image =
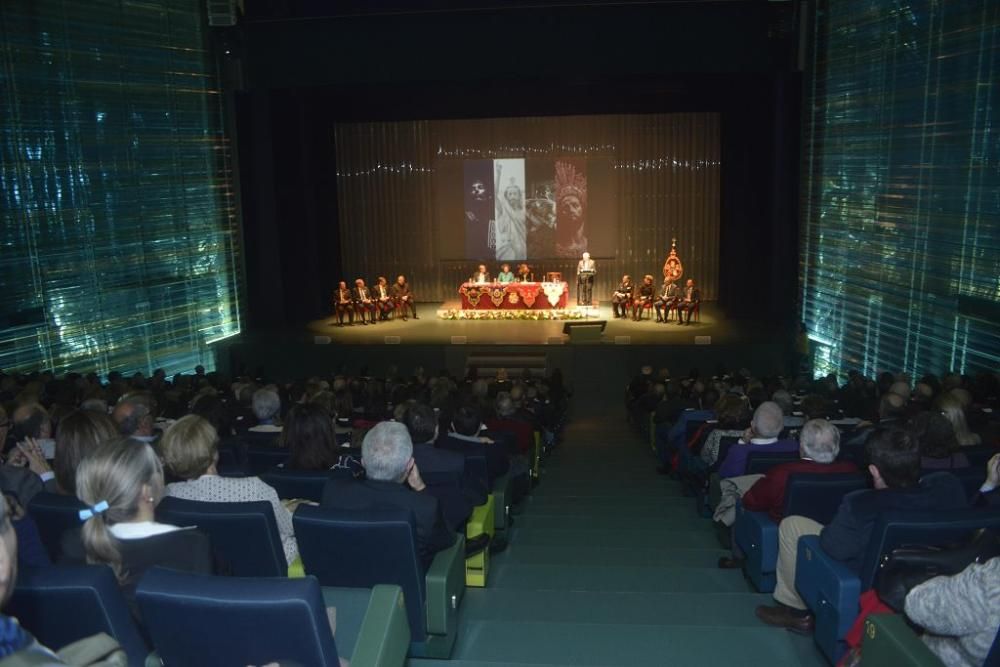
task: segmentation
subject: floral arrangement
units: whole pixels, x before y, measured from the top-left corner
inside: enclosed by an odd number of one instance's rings
[[[586,313],[577,309],[541,309],[537,310],[517,309],[478,310],[447,309],[438,311],[439,318],[446,320],[492,320],[549,321],[578,320],[585,319]]]

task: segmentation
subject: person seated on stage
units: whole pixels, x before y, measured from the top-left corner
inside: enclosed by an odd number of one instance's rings
[[[416,312],[415,303],[411,290],[404,275],[399,275],[395,283],[392,287],[392,296],[396,304],[396,308],[402,311],[403,322],[407,320],[407,309],[411,311],[414,319],[419,319]]]
[[[383,321],[387,320],[395,305],[386,278],[380,275],[377,279],[377,283],[373,291],[379,320]]]
[[[349,317],[349,324],[353,325],[354,321],[354,303],[352,290],[349,289],[345,281],[340,281],[337,289],[334,294],[334,304],[338,321],[338,327],[344,327],[344,318],[345,312]]]
[[[497,282],[502,284],[514,282],[515,275],[510,271],[510,265],[506,263],[501,265],[501,270],[497,277]]]
[[[680,288],[672,279],[666,278],[663,283],[660,294],[654,303],[654,308],[656,312],[656,322],[668,322],[670,311],[675,305],[680,296]]]
[[[695,281],[692,279],[688,279],[677,303],[678,317],[678,324],[686,324],[690,325],[691,315],[694,310],[698,309],[700,301],[700,291],[695,286]],[[686,313],[686,319],[682,316]]]
[[[470,278],[469,282],[474,283],[479,283],[479,284],[492,282],[491,277],[484,264],[480,264],[477,268],[477,270]]]
[[[655,290],[652,276],[648,274],[644,276],[643,283],[639,286],[637,294],[633,300],[632,309],[632,317],[634,321],[640,321],[642,309],[646,307],[651,307],[654,296]]]
[[[873,480],[873,489],[856,491],[845,496],[831,522],[825,526],[809,518],[801,516],[786,516],[779,525],[779,551],[776,571],[777,581],[773,596],[777,606],[760,605],[755,610],[756,616],[766,624],[808,634],[814,627],[814,618],[794,587],[798,539],[806,535],[819,535],[820,549],[855,573],[859,572],[877,518],[883,512],[897,510],[938,510],[959,509],[969,506],[964,489],[958,478],[947,472],[932,473],[920,478],[920,447],[914,437],[903,428],[878,428],[865,443],[868,470]]]
[[[365,320],[365,314],[368,313],[372,325],[376,324],[376,314],[377,306],[372,296],[363,279],[359,278],[355,282],[355,286],[353,294],[354,304],[355,309],[359,316],[363,325],[368,324]]]
[[[622,278],[621,282],[612,295],[612,305],[614,318],[626,318],[629,307],[630,309],[634,286],[629,275],[625,274]]]
[[[344,510],[364,510],[390,507],[413,511],[416,527],[416,546],[424,571],[429,567],[436,553],[453,545],[456,538],[455,533],[449,530],[444,520],[438,500],[428,492],[413,457],[413,445],[405,426],[396,422],[380,422],[365,435],[362,445],[362,459],[366,474],[366,479],[350,480],[342,484],[329,484],[325,487],[321,502],[321,507]]]
[[[516,274],[516,280],[519,282],[534,282],[535,280],[534,274],[528,264],[523,263],[518,266]]]

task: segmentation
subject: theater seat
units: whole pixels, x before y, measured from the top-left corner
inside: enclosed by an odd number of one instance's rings
[[[783,464],[799,461],[801,457],[798,452],[769,453],[771,452],[750,452],[747,457],[746,463],[745,474],[765,474],[773,467]]]
[[[867,487],[866,476],[856,473],[797,473],[789,476],[786,487],[782,516],[802,515],[826,525],[832,519],[844,496],[849,492]],[[773,521],[767,512],[753,512],[739,506],[733,528],[733,538],[738,550],[744,558],[744,572],[757,590],[764,593],[773,592],[776,584],[776,570],[778,554],[778,524]]]
[[[59,562],[61,555],[61,542],[63,534],[68,530],[78,527],[81,523],[78,512],[86,506],[74,496],[65,495],[46,492],[40,492],[35,495],[27,509],[37,525],[40,538],[53,562]]]
[[[156,508],[156,519],[162,522],[184,527],[195,526],[209,536],[214,552],[223,559],[230,569],[232,575],[240,577],[267,577],[286,576],[287,564],[272,505],[266,501],[242,502],[237,503],[192,501],[168,496],[164,498]]]
[[[866,617],[862,643],[863,664],[867,667],[943,667],[943,663],[927,646],[907,623],[903,616],[894,614],[872,614]]]
[[[409,656],[448,659],[457,636],[457,611],[465,590],[464,555],[464,539],[460,537],[452,547],[438,553],[425,576],[416,550],[414,520],[411,512],[397,509],[375,510],[337,510],[301,505],[294,514],[295,531],[305,572],[316,577],[323,586],[367,587],[379,584],[393,584],[402,587],[411,638]]]
[[[4,609],[6,615],[14,617],[44,645],[55,650],[92,635],[103,632],[115,638],[126,653],[130,665],[143,665],[149,651],[138,630],[112,570],[104,565],[58,566],[23,570],[18,573],[16,586]]]
[[[246,449],[246,456],[247,468],[250,475],[260,475],[269,470],[285,463],[288,459],[289,453],[287,449],[265,445],[248,445]]]
[[[795,587],[807,606],[815,615],[815,640],[823,654],[835,665],[847,649],[844,638],[858,614],[860,593],[874,586],[881,557],[895,548],[904,545],[942,545],[968,539],[975,530],[987,527],[1000,530],[1000,510],[972,509],[937,511],[887,512],[876,521],[867,550],[863,558],[859,576],[842,563],[827,556],[819,546],[819,536],[806,536],[799,539],[796,567]]]
[[[260,479],[273,488],[281,499],[301,499],[320,502],[325,484],[332,478],[352,478],[350,469],[342,469],[327,471],[295,470],[282,467],[274,467],[260,474]]]
[[[404,664],[410,635],[402,608],[402,593],[398,586],[380,586],[358,590],[322,589],[315,578],[236,578],[182,573],[154,567],[140,580],[136,593],[137,601],[157,654],[165,666],[214,667],[221,665],[262,665],[274,662],[284,665],[339,667],[339,657],[349,658],[352,667],[396,667]],[[331,632],[326,607],[336,608],[336,636]]]

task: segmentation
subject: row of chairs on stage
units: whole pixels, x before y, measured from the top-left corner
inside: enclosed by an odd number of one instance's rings
[[[684,304],[679,300],[674,300],[657,306],[655,299],[642,301],[634,298],[612,300],[613,317],[621,319],[630,318],[636,321],[640,321],[646,317],[652,319],[655,313],[657,322],[671,322],[674,313],[678,324],[685,322],[684,313],[690,310],[690,316],[686,319],[696,322],[700,321],[700,301],[696,301],[689,304]]]
[[[346,315],[348,325],[353,325],[356,321],[363,325],[371,324],[392,319],[401,318],[405,321],[411,314],[414,319],[420,319],[417,315],[416,306],[413,301],[391,297],[384,301],[373,299],[367,303],[355,300],[345,303],[336,302],[334,306],[338,326],[344,326]]]

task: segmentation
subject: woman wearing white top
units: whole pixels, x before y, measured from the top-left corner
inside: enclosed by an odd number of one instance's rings
[[[207,502],[238,502],[269,501],[272,506],[287,562],[291,563],[298,557],[298,550],[294,535],[291,514],[282,504],[274,488],[255,477],[220,477],[216,469],[218,456],[216,431],[208,421],[196,415],[187,415],[179,420],[166,431],[160,443],[160,447],[164,462],[170,472],[185,481],[168,484],[166,491],[167,495],[184,499]]]

